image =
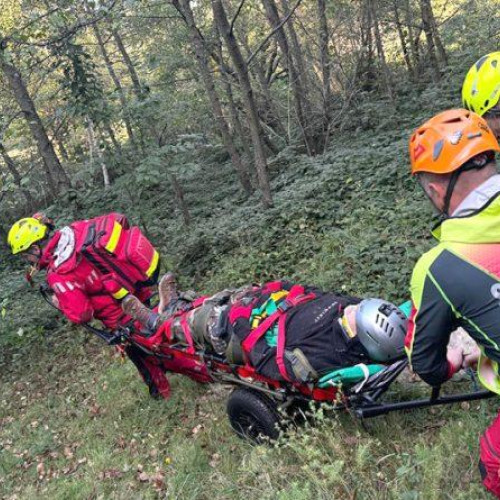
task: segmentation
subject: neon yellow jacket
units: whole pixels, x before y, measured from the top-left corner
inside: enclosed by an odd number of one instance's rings
[[[444,221],[433,233],[439,244],[421,257],[415,266],[411,282],[411,291],[413,307],[405,345],[413,370],[425,381],[431,385],[439,385],[454,374],[446,359],[446,349],[451,332],[458,327],[462,326],[478,344],[482,353],[479,365],[479,378],[488,389],[500,394],[500,380],[498,368],[500,361],[500,193],[496,193],[481,209],[463,217],[452,217]]]

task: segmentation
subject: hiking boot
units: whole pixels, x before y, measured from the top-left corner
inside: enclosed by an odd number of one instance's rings
[[[160,302],[159,301],[158,312],[161,314],[165,309],[169,303],[175,300],[179,297],[177,290],[177,284],[176,275],[172,272],[168,272],[163,276],[159,282],[158,287]]]
[[[153,332],[156,330],[159,315],[151,310],[141,302],[138,298],[131,294],[128,294],[122,301],[122,311],[129,316],[140,323],[149,330]]]

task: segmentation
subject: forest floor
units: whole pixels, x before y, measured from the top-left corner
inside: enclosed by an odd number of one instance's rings
[[[172,396],[168,402],[151,400],[130,361],[124,362],[95,338],[61,319],[31,290],[22,284],[22,264],[7,257],[0,264],[0,498],[88,499],[92,498],[271,499],[488,499],[481,485],[477,465],[479,435],[495,415],[497,400],[395,414],[368,421],[365,428],[349,414],[332,414],[319,410],[312,423],[299,428],[273,446],[253,446],[239,439],[231,430],[224,409],[230,389],[216,385],[203,387],[181,376],[171,376]],[[63,222],[112,210],[125,211],[133,220],[145,222],[150,236],[162,250],[165,266],[181,274],[181,286],[208,292],[239,283],[282,277],[363,296],[382,296],[399,302],[407,299],[410,273],[419,255],[433,244],[429,236],[432,214],[423,195],[408,176],[406,141],[410,130],[432,111],[399,110],[406,115],[406,123],[391,117],[382,119],[376,107],[365,111],[365,127],[335,134],[326,154],[310,159],[288,149],[270,163],[275,208],[263,211],[256,194],[245,200],[228,165],[217,157],[217,151],[208,150],[177,171],[194,221],[189,228],[183,225],[165,175],[141,181],[141,188],[124,195],[124,185],[139,187],[135,172],[122,175],[108,193],[77,194],[48,210]],[[400,397],[422,393],[424,387],[414,384],[397,388]],[[435,103],[435,96],[429,92],[422,100]]]

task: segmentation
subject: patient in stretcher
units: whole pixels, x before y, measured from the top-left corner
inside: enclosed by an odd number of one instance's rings
[[[212,352],[225,357],[228,363],[239,364],[249,363],[262,375],[277,380],[312,382],[335,370],[360,364],[389,363],[404,356],[404,341],[408,319],[395,305],[380,299],[361,299],[285,281],[277,281],[222,291],[212,296],[196,300],[188,294],[177,294],[174,277],[169,273],[160,282],[160,305],[157,312],[151,311],[133,296],[126,297],[122,302],[124,311],[146,327],[142,335],[150,336],[162,330],[169,341]]]

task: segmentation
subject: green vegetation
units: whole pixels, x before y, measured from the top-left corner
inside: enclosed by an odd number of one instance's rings
[[[248,194],[220,128],[214,124],[212,102],[202,81],[189,32],[171,2],[118,2],[104,13],[91,2],[56,2],[53,13],[38,2],[7,1],[1,14],[0,34],[8,39],[1,55],[4,86],[0,91],[2,127],[0,154],[5,146],[21,176],[17,177],[3,154],[0,226],[2,238],[11,220],[41,207],[60,224],[112,210],[124,212],[141,225],[162,251],[164,268],[178,271],[182,287],[208,292],[230,285],[283,277],[364,296],[383,296],[399,302],[407,299],[410,273],[417,257],[431,245],[429,230],[433,214],[418,186],[408,177],[407,140],[412,129],[435,112],[460,105],[459,90],[464,73],[481,54],[494,49],[498,23],[496,2],[432,2],[447,60],[436,51],[436,68],[422,28],[421,2],[331,1],[326,10],[330,32],[331,88],[318,90],[325,82],[315,41],[321,31],[314,3],[303,2],[292,19],[307,61],[306,73],[313,90],[302,102],[311,104],[308,134],[303,138],[285,62],[271,63],[273,53],[283,52],[274,41],[265,46],[250,68],[261,124],[273,147],[266,146],[266,165],[273,205],[268,207],[255,171],[255,144],[244,144],[251,131],[226,41],[214,33],[210,1],[191,2],[198,25],[211,50],[209,67],[234,141],[252,184]],[[0,498],[87,499],[91,498],[274,499],[479,499],[488,497],[480,484],[477,468],[478,437],[496,413],[496,401],[392,415],[368,422],[365,430],[353,416],[320,410],[311,421],[272,447],[251,445],[238,439],[228,425],[224,406],[230,387],[200,386],[181,376],[171,376],[173,395],[169,402],[151,401],[133,366],[94,338],[58,316],[23,280],[24,264],[0,250]],[[38,153],[32,130],[20,114],[6,75],[14,62],[25,79],[64,172]],[[236,37],[248,57],[271,31],[261,4],[246,2],[235,25]],[[407,65],[398,41],[393,6],[406,3],[403,39],[415,45],[418,57]],[[141,80],[138,89],[117,42],[116,33],[123,39]],[[386,63],[376,49],[376,30],[365,18],[376,7]],[[268,100],[258,74],[259,68],[271,69]],[[401,397],[425,390],[418,384],[396,388]],[[322,97],[332,100],[325,135]],[[216,62],[219,47],[230,76]],[[107,51],[119,85],[110,72],[102,47]],[[236,107],[232,109],[226,79],[233,89]],[[225,2],[233,16],[240,2]],[[104,189],[103,165],[111,178]],[[243,134],[236,132],[238,116]],[[292,47],[290,57],[300,63]]]

